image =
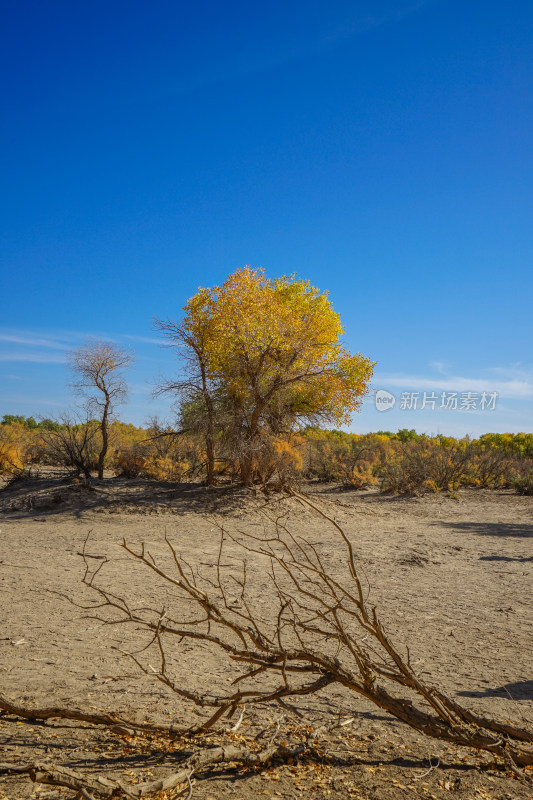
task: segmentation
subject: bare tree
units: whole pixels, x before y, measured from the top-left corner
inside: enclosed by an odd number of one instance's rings
[[[182,379],[162,379],[156,389],[157,394],[173,394],[179,398],[184,409],[189,404],[189,412],[194,406],[194,432],[200,433],[204,437],[206,465],[206,483],[211,486],[214,482],[215,454],[215,435],[216,417],[212,383],[209,377],[205,352],[205,332],[200,325],[194,336],[185,326],[177,322],[155,318],[154,326],[169,341],[167,346],[176,349],[183,363]],[[192,421],[185,420],[186,425]]]
[[[109,423],[116,406],[124,402],[127,394],[127,385],[123,374],[133,364],[134,353],[113,343],[95,339],[90,339],[81,346],[67,353],[67,358],[74,376],[73,387],[88,400],[89,409],[99,411],[102,443],[97,466],[99,479],[103,479],[104,464],[109,444]]]

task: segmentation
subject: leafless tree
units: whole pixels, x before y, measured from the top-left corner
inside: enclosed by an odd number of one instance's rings
[[[133,364],[134,356],[132,352],[113,343],[90,338],[81,346],[67,353],[67,358],[74,377],[73,387],[88,400],[88,408],[99,412],[102,444],[97,463],[98,478],[103,479],[104,464],[109,444],[109,423],[116,406],[124,402],[127,394],[127,385],[125,381],[124,373]]]
[[[211,486],[214,482],[215,456],[215,429],[216,425],[215,402],[213,391],[207,368],[204,337],[201,329],[194,335],[178,322],[155,318],[154,327],[167,339],[167,346],[175,349],[182,362],[182,377],[177,379],[161,379],[156,389],[156,394],[171,394],[178,398],[183,407],[188,403],[191,408],[196,405],[193,424],[196,432],[202,434],[205,442],[206,466],[206,483]]]

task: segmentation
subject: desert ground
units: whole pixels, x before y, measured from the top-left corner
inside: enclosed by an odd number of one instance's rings
[[[82,584],[84,543],[91,567],[103,564],[98,580],[141,604],[170,604],[172,595],[119,546],[124,537],[135,548],[145,541],[158,560],[168,558],[164,534],[193,567],[209,571],[217,560],[220,524],[234,533],[264,531],[264,514],[282,513],[294,535],[305,535],[323,554],[328,568],[334,575],[343,558],[342,546],[320,517],[294,500],[223,487],[208,489],[190,484],[172,485],[110,477],[88,489],[71,478],[50,472],[0,490],[0,693],[18,705],[67,707],[111,712],[123,718],[189,725],[206,718],[206,712],[183,702],[151,676],[144,674],[123,652],[144,646],[146,635],[129,626],[105,626],[73,603],[86,604],[88,590]],[[305,491],[342,525],[352,544],[370,598],[394,643],[408,647],[411,659],[425,679],[477,712],[533,729],[533,497],[520,497],[509,491],[468,490],[409,499],[381,495],[376,491],[341,491],[331,485],[305,485]],[[230,730],[235,721],[220,720],[206,741],[246,742],[262,731],[272,731],[292,743],[305,731],[341,717],[352,719],[350,724],[317,737],[312,751],[290,764],[272,764],[263,770],[220,766],[195,776],[195,783],[167,797],[220,798],[369,798],[383,800],[411,797],[515,800],[532,797],[532,788],[486,754],[428,739],[346,689],[333,686],[319,694],[295,700],[300,717],[276,706],[248,707],[237,731]],[[62,720],[27,721],[5,712],[0,718],[0,799],[75,797],[70,791],[32,783],[25,774],[14,774],[5,765],[50,761],[86,773],[111,775],[131,783],[172,772],[188,745],[185,741],[139,735]],[[175,650],[169,668],[182,686],[225,685],[231,678],[231,666],[216,652],[182,642]],[[258,613],[269,614],[268,574],[263,564],[248,555],[248,584],[255,593]],[[241,557],[238,552],[227,552],[228,559]]]

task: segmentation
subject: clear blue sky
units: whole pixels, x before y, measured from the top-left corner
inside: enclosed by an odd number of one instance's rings
[[[410,427],[459,435],[489,430],[532,431],[533,377],[532,329],[533,159],[533,5],[530,0],[329,0],[274,0],[268,3],[119,0],[5,2],[1,30],[2,94],[0,412],[51,416],[71,404],[63,351],[94,335],[134,346],[138,355],[130,401],[120,416],[138,424],[166,406],[150,400],[150,381],[177,368],[169,351],[160,349],[151,322],[154,315],[175,317],[198,286],[220,283],[238,266],[263,266],[271,276],[295,271],[329,293],[345,325],[347,346],[378,361],[374,385],[397,396],[395,409],[379,414],[370,396],[352,424],[355,431]],[[401,392],[425,392],[499,392],[496,410],[400,409]]]

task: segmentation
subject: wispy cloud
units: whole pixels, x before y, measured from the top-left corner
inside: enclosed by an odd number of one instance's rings
[[[494,374],[501,378],[507,378],[513,380],[529,380],[533,373],[530,369],[529,372],[522,364],[518,363],[503,367],[493,367],[488,370],[489,372]]]
[[[81,344],[88,339],[94,339],[117,343],[125,340],[142,342],[161,345],[162,340],[155,337],[147,337],[142,335],[113,333],[98,331],[58,330],[0,329],[0,343],[56,349],[68,349]]]
[[[375,29],[396,23],[409,16],[416,13],[430,4],[432,0],[417,0],[417,1],[403,6],[382,14],[369,14],[365,16],[358,15],[352,18],[347,19],[331,34],[327,38],[327,43],[335,43],[370,31]]]
[[[476,392],[497,392],[502,399],[521,399],[533,397],[533,376],[525,374],[519,378],[513,378],[506,380],[491,378],[471,378],[457,375],[441,376],[396,375],[378,374],[374,376],[373,384],[378,388],[400,388],[406,390],[436,391],[434,390],[465,392],[469,391]]]
[[[22,353],[16,352],[14,353],[0,353],[0,362],[20,362],[43,363],[62,363],[66,360],[64,355],[52,353]]]
[[[429,366],[433,367],[436,371],[444,375],[448,373],[450,366],[447,362],[437,361],[429,362]]]
[[[141,342],[142,343],[155,344],[160,346],[163,345],[163,341],[161,338],[149,337],[137,335],[127,334],[123,334],[122,338],[133,341]]]
[[[196,72],[167,85],[161,84],[155,89],[151,85],[149,95],[136,90],[123,92],[122,97],[114,99],[115,108],[118,102],[123,107],[145,103],[161,102],[169,98],[196,91],[206,86],[212,86],[233,81],[255,74],[267,72],[291,63],[296,63],[332,49],[352,39],[379,28],[391,26],[419,12],[437,0],[414,0],[410,3],[407,2],[394,9],[366,14],[356,7],[356,11],[343,18],[332,19],[334,11],[330,17],[325,13],[322,19],[322,24],[296,44],[292,37],[287,40],[271,40],[263,44],[260,40],[255,43],[255,47],[247,49],[244,53],[233,53],[217,65],[216,71],[211,70],[203,72],[201,68]]]
[[[40,416],[40,407],[45,406],[55,409],[55,411],[59,411],[63,408],[73,405],[62,399],[42,398],[41,396],[37,401],[33,395],[20,394],[11,396],[7,399],[13,408],[13,411],[8,413],[26,413],[37,418]],[[26,411],[24,408],[26,405]]]
[[[47,338],[32,338],[25,336],[0,334],[0,342],[4,342],[14,344],[33,346],[55,349],[64,349],[67,345],[66,343]]]

